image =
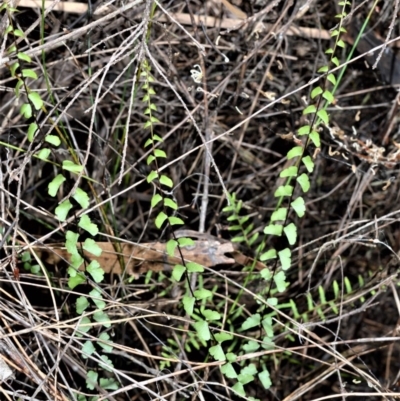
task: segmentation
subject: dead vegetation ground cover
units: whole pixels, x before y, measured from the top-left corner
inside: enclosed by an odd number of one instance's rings
[[[138,64],[144,56],[152,66],[158,119],[157,132],[163,139],[168,164],[166,170],[175,183],[173,194],[185,223],[185,233],[197,241],[191,257],[209,268],[203,278],[205,287],[216,291],[215,304],[234,299],[247,274],[241,272],[255,251],[231,243],[227,217],[221,212],[226,203],[224,191],[235,192],[261,232],[275,206],[274,193],[297,127],[305,123],[301,112],[307,104],[317,69],[326,62],[325,50],[329,47],[329,29],[335,25],[338,6],[334,1],[169,1],[158,5],[146,39],[149,2],[114,2],[106,9],[95,3],[92,10],[82,2],[65,11],[50,11],[45,18],[44,45],[40,41],[40,10],[21,1],[15,20],[27,36],[21,44],[33,58],[39,78],[36,89],[42,91],[50,117],[62,123],[82,161],[89,152],[85,167],[94,184],[97,198],[112,222],[111,232],[104,226],[98,240],[107,248],[107,241],[127,242],[127,270],[123,274],[118,257],[99,260],[107,273],[103,286],[114,323],[109,330],[117,346],[111,355],[121,388],[112,395],[102,392],[110,400],[157,399],[237,399],[228,380],[221,375],[217,364],[207,357],[207,347],[185,347],[190,329],[180,303],[184,287],[170,280],[170,266],[176,262],[165,257],[162,247],[172,232],[155,228],[150,206],[154,188],[147,183],[146,142],[149,133],[143,127],[145,106],[140,101],[136,76]],[[294,299],[301,314],[309,310],[307,325],[298,319],[295,331],[277,336],[275,353],[267,360],[273,386],[268,392],[257,382],[248,389],[248,395],[263,400],[315,400],[330,396],[345,399],[393,400],[398,396],[399,365],[398,326],[400,307],[397,276],[400,244],[398,163],[400,155],[398,114],[400,62],[396,56],[398,42],[392,41],[383,52],[370,50],[400,36],[396,1],[379,2],[337,92],[335,105],[329,108],[332,126],[323,128],[321,152],[315,156],[315,167],[306,200],[307,214],[299,223],[299,238],[289,275],[291,286],[280,296],[283,302]],[[56,166],[27,156],[26,122],[21,116],[4,54],[0,66],[0,189],[2,237],[0,310],[2,339],[0,350],[16,376],[2,383],[0,399],[17,399],[16,390],[22,399],[69,399],[72,388],[85,392],[85,373],[94,363],[81,358],[74,330],[77,318],[74,307],[78,294],[66,287],[67,256],[58,250],[68,226],[58,224],[53,210],[72,187],[65,186],[56,200],[46,193],[49,180],[58,173]],[[345,22],[347,47],[337,55],[343,64],[373,1],[352,2],[350,15]],[[36,275],[22,267],[20,246],[28,247],[44,264],[47,274]],[[309,307],[305,294],[312,293],[313,305],[323,304],[318,288],[324,288],[327,299],[332,299],[334,279],[340,284],[341,296],[335,302],[339,315],[325,302],[321,311]],[[254,280],[240,301],[247,312],[258,307],[250,294],[262,291],[260,281]],[[53,160],[61,163],[66,149],[53,150]],[[173,354],[166,354],[163,345],[171,345],[170,338],[178,345]],[[95,207],[91,217],[101,226],[103,218]],[[53,125],[45,114],[39,116],[48,131]],[[90,292],[91,281],[78,292]],[[46,91],[47,76],[53,98]],[[293,318],[289,307],[282,311]],[[67,224],[77,227],[73,219]]]

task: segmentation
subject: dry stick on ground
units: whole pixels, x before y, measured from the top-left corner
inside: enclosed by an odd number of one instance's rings
[[[232,29],[243,23],[243,21],[232,18],[225,18],[221,19],[208,16],[203,16],[193,15],[196,24],[200,26],[201,22],[208,27],[213,27],[217,26],[226,29]],[[327,30],[321,30],[313,28],[291,26],[287,31],[286,34],[290,36],[297,36],[330,40],[331,36]],[[87,4],[63,1],[54,6],[53,11],[62,11],[75,14],[82,14],[87,12],[88,8]],[[192,23],[190,15],[186,13],[171,13],[178,22],[184,25],[192,25]],[[41,1],[29,0],[20,0],[19,7],[35,8],[41,8]],[[94,14],[99,15],[107,12],[107,8],[98,8]],[[45,8],[50,7],[55,2],[47,0],[44,3]],[[159,20],[161,22],[170,22],[166,16],[161,16]],[[273,26],[269,24],[264,24],[266,32]],[[128,4],[126,7],[132,8],[132,4]],[[141,3],[143,1],[136,1],[135,4]]]
[[[203,191],[201,197],[201,202],[199,218],[199,233],[205,233],[205,223],[208,209],[209,191],[209,183],[212,158],[212,152],[213,142],[208,145],[205,145],[205,151],[203,155],[203,166],[204,172],[199,183],[203,182]],[[203,94],[203,99],[202,103],[204,104],[202,116],[205,133],[205,142],[209,142],[213,135],[210,119],[209,110],[206,67],[205,66],[205,54],[199,51],[200,65],[199,64],[200,72],[200,76],[192,75],[192,77],[196,83],[203,84],[196,89],[198,90],[202,90]],[[194,14],[188,0],[186,2],[190,15],[192,21],[194,21]],[[194,35],[198,41],[200,40],[199,35],[199,31],[196,25],[193,25],[194,31]],[[191,281],[195,284],[198,275],[194,274]],[[201,24],[205,37],[208,39],[206,31],[203,24]],[[209,40],[211,44],[213,43]]]
[[[395,0],[394,8],[393,11],[392,18],[386,38],[385,43],[389,40],[396,22],[396,18],[398,14],[398,12],[399,0]],[[372,68],[373,69],[377,68],[379,62],[387,46],[383,46],[380,51]]]

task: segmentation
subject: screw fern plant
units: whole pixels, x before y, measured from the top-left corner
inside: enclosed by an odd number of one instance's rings
[[[143,60],[141,67],[141,71],[140,76],[143,80],[142,88],[144,95],[142,100],[146,106],[144,113],[147,117],[147,121],[144,124],[144,128],[149,130],[150,136],[145,143],[145,148],[150,148],[150,153],[147,158],[147,164],[153,167],[147,177],[147,182],[154,184],[154,194],[151,200],[151,209],[161,206],[155,218],[155,225],[160,230],[164,225],[170,228],[184,224],[183,220],[177,216],[178,206],[172,196],[172,192],[167,192],[173,189],[173,181],[165,174],[160,174],[160,160],[167,157],[166,153],[157,147],[164,141],[155,131],[156,124],[160,121],[153,115],[157,110],[156,105],[150,99],[156,94],[151,84],[153,81],[151,74],[151,68],[147,60]],[[185,237],[175,238],[172,231],[172,238],[167,242],[166,247],[167,253],[171,256],[180,256],[182,263],[174,266],[172,276],[174,280],[179,281],[183,278],[185,279],[187,293],[183,298],[183,306],[186,313],[196,321],[193,324],[201,343],[210,340],[212,334],[209,328],[208,322],[221,319],[221,315],[217,312],[209,309],[206,306],[205,301],[213,296],[213,292],[203,288],[195,290],[190,287],[190,274],[204,273],[204,268],[195,262],[185,261],[182,255],[181,248],[187,246],[193,246],[194,243],[192,239]]]
[[[82,175],[89,183],[90,178],[83,175],[85,168],[79,161],[77,154],[71,147],[67,138],[57,124],[53,125],[57,135],[45,133],[44,126],[39,120],[39,112],[48,115],[41,94],[31,88],[31,83],[38,79],[36,72],[28,66],[32,61],[30,56],[20,50],[17,39],[25,36],[20,29],[14,28],[12,14],[18,11],[4,2],[0,7],[0,12],[5,11],[8,15],[8,26],[4,32],[13,38],[12,45],[6,50],[11,59],[15,56],[16,60],[8,65],[11,76],[16,80],[14,91],[16,96],[22,102],[20,113],[29,123],[27,130],[27,139],[30,145],[28,151],[17,149],[26,155],[26,161],[31,157],[39,160],[43,163],[52,163],[59,172],[48,184],[48,194],[55,199],[60,193],[60,187],[67,182],[73,189],[70,194],[60,201],[54,211],[56,216],[61,224],[68,224],[78,216],[77,229],[66,229],[65,234],[65,245],[70,257],[70,265],[67,270],[68,276],[68,285],[71,290],[84,283],[90,279],[93,289],[89,294],[78,296],[76,303],[76,313],[80,317],[75,336],[81,339],[90,331],[93,325],[99,325],[107,329],[111,326],[110,319],[105,310],[106,304],[103,299],[103,291],[98,285],[104,279],[104,271],[96,260],[86,263],[83,256],[83,251],[98,257],[102,254],[102,248],[93,239],[99,232],[99,228],[84,211],[90,206],[90,195],[79,186],[79,180]],[[81,343],[82,359],[91,359],[97,364],[99,371],[91,370],[87,372],[86,385],[89,390],[99,389],[108,390],[116,390],[119,386],[116,380],[107,373],[108,377],[101,377],[101,371],[113,372],[113,363],[107,355],[114,348],[107,332],[98,333],[97,341],[88,340]],[[42,271],[45,276],[49,274],[39,259],[40,266],[30,266],[30,254],[24,253],[22,260],[26,268],[32,272]],[[51,160],[53,151],[63,144],[68,148],[67,156],[61,163]],[[83,233],[87,237],[83,242],[79,242],[79,238]],[[79,400],[86,401],[87,397],[79,396]],[[68,218],[73,209],[75,216]],[[94,195],[94,188],[89,184]],[[73,177],[79,177],[76,182]],[[75,201],[75,207],[71,200]],[[9,145],[2,143],[5,147]]]
[[[314,147],[313,155],[317,155],[321,146],[320,133],[320,125],[329,126],[329,115],[326,108],[334,102],[334,92],[338,84],[335,74],[329,71],[340,66],[336,53],[337,49],[345,46],[341,36],[346,31],[342,24],[346,15],[345,8],[351,4],[347,1],[341,1],[337,3],[342,7],[342,12],[335,17],[339,20],[338,27],[331,32],[331,36],[335,44],[325,52],[329,57],[329,62],[317,70],[321,75],[320,84],[311,90],[310,103],[302,112],[306,120],[306,124],[297,129],[297,133],[293,137],[294,146],[289,150],[286,156],[290,165],[281,171],[279,177],[286,181],[276,189],[274,196],[277,200],[275,208],[268,223],[263,230],[264,236],[256,249],[257,258],[261,261],[268,264],[260,273],[267,291],[258,294],[259,309],[242,323],[241,332],[245,333],[258,327],[263,334],[259,340],[247,342],[245,349],[246,353],[269,349],[273,346],[274,328],[273,320],[276,315],[274,310],[290,306],[296,318],[301,318],[293,301],[287,305],[279,305],[278,299],[275,294],[283,293],[289,285],[286,274],[292,263],[292,247],[296,244],[298,235],[296,220],[303,217],[306,212],[305,201],[303,197],[310,189],[310,175],[314,169],[314,158],[311,154],[311,147]],[[242,396],[246,395],[245,385],[258,378],[267,390],[271,385],[270,376],[265,359],[259,359],[237,373],[232,361],[236,359],[232,357],[221,369],[227,377],[238,379],[232,389]],[[253,223],[248,223],[248,216],[240,216],[241,204],[233,193],[228,200],[230,204],[223,210],[230,215],[227,220],[231,222],[230,231],[237,233],[232,241],[243,243],[252,249],[258,238],[258,234],[249,235],[253,230]],[[267,248],[270,239],[279,237],[278,246]],[[321,304],[326,304],[325,294],[321,286],[320,296]],[[321,307],[315,309],[319,314],[323,316]],[[311,302],[309,310],[314,309]],[[254,269],[254,262],[250,269]]]

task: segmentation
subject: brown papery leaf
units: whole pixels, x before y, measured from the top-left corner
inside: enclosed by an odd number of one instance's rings
[[[183,263],[182,262],[177,249],[175,252],[175,257],[169,257],[166,251],[166,244],[158,242],[152,243],[145,243],[136,245],[125,243],[118,243],[122,253],[117,253],[115,244],[107,242],[97,242],[97,244],[102,250],[101,256],[97,257],[87,251],[83,251],[83,255],[87,261],[97,260],[104,272],[119,274],[123,271],[121,264],[125,265],[126,272],[130,275],[135,275],[149,271],[169,271],[174,265]],[[233,264],[235,260],[226,256],[225,253],[230,253],[234,251],[233,245],[229,243],[222,244],[217,241],[207,241],[199,240],[192,246],[182,248],[182,253],[185,261],[192,261],[204,266],[209,267],[220,264]],[[61,261],[70,262],[70,255],[62,244],[48,244],[45,246],[33,246],[31,249],[48,264],[55,265],[60,263]],[[77,244],[78,249],[82,249],[82,243]]]
[[[123,264],[127,274],[136,276],[150,271],[170,271],[175,264],[183,264],[177,249],[174,256],[170,257],[166,251],[166,244],[158,242],[138,244],[118,243],[118,247],[116,243],[102,242],[97,242],[96,244],[103,250],[101,256],[97,257],[90,253],[82,249],[83,243],[77,243],[77,248],[83,250],[83,256],[88,262],[95,260],[99,263],[102,269],[107,273],[121,274],[123,270]],[[251,264],[252,259],[244,255],[237,250],[237,246],[230,242],[214,240],[195,240],[194,245],[181,248],[183,257],[186,262],[194,262],[206,267],[211,267],[219,265],[231,265],[235,263],[242,265]],[[71,256],[63,244],[54,243],[43,246],[33,246],[29,248],[45,262],[51,265],[56,265],[63,261],[69,264]],[[259,271],[266,266],[258,261],[255,266]],[[119,246],[122,253],[117,252]],[[232,257],[225,255],[227,254],[232,255]]]

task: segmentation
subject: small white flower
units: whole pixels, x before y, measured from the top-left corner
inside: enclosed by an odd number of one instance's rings
[[[190,70],[190,72],[191,76],[195,83],[201,83],[201,81],[203,77],[203,73],[201,68],[199,64],[197,64],[193,66],[194,68]]]

